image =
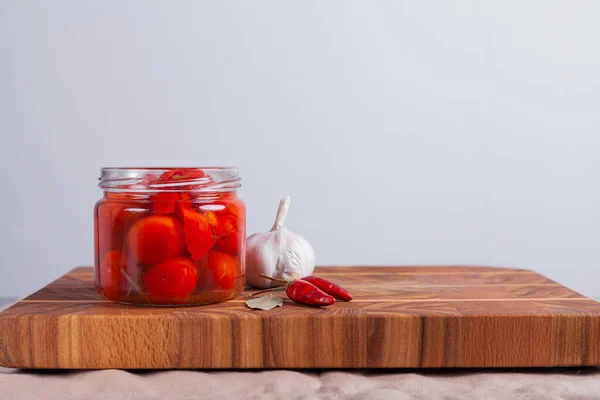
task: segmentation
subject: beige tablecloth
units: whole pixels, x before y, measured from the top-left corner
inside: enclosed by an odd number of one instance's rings
[[[141,400],[164,399],[300,399],[304,400],[315,399],[482,399],[600,399],[600,370],[595,368],[587,369],[558,369],[523,371],[449,371],[419,372],[383,371],[357,371],[303,372],[282,370],[254,372],[211,372],[189,371],[133,372],[114,370],[75,372],[55,371],[37,372],[0,369],[0,400],[23,399],[75,399],[94,400],[137,399]]]

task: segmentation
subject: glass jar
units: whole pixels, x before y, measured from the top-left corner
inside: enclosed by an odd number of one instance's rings
[[[237,296],[245,287],[245,206],[236,193],[241,181],[237,168],[102,168],[99,186],[105,194],[95,205],[95,285],[98,293],[107,299],[122,303],[144,305],[193,305],[221,302]]]

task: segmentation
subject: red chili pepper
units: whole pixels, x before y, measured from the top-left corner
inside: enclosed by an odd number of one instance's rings
[[[308,276],[301,279],[307,281],[311,283],[324,292],[332,296],[337,299],[348,301],[352,300],[353,296],[347,291],[341,287],[329,281],[319,277],[313,276]]]
[[[310,305],[321,306],[330,305],[335,303],[335,299],[311,283],[303,280],[296,280],[288,284],[286,291],[287,294],[290,299],[296,302]]]

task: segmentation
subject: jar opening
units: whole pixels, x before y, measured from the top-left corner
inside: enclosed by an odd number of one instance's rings
[[[134,167],[106,167],[101,169],[101,173],[98,186],[107,192],[142,193],[165,192],[230,192],[237,190],[241,185],[241,179],[238,168],[234,167],[146,167],[142,168]]]

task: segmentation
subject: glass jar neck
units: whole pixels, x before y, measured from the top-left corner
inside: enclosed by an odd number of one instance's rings
[[[214,201],[236,200],[238,197],[236,191],[224,192],[196,192],[187,194],[184,192],[177,192],[175,198],[157,196],[157,193],[136,193],[112,191],[103,191],[103,200],[109,201],[128,202],[162,201],[183,200],[187,200],[193,203],[210,203]]]
[[[126,193],[131,195],[143,197],[157,193],[193,193],[195,197],[199,197],[230,194],[234,196],[237,190],[241,185],[241,180],[238,168],[228,167],[204,167],[182,168],[167,167],[169,168],[102,168],[98,186],[106,193]]]

